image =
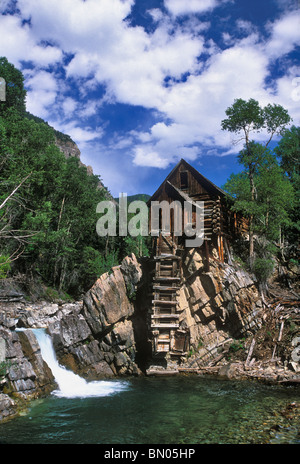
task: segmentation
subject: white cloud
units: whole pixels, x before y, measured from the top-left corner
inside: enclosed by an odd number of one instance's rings
[[[28,88],[27,109],[36,115],[53,120],[52,125],[69,134],[78,143],[90,149],[92,142],[101,138],[104,132],[104,127],[96,129],[86,125],[86,118],[97,115],[102,105],[115,102],[141,106],[156,110],[160,117],[152,126],[117,138],[113,136],[109,150],[126,150],[135,166],[151,166],[164,168],[181,156],[194,161],[201,152],[201,146],[208,150],[220,147],[227,153],[232,153],[231,136],[221,130],[220,125],[225,116],[225,109],[232,104],[235,98],[256,98],[261,104],[274,103],[283,104],[295,117],[299,115],[298,103],[292,99],[292,80],[300,70],[292,68],[267,89],[266,84],[270,63],[290,52],[300,41],[299,13],[287,11],[276,21],[268,24],[269,39],[264,41],[258,34],[258,30],[254,24],[242,18],[236,21],[231,33],[220,31],[227,49],[220,49],[209,34],[210,21],[202,22],[197,13],[210,12],[229,0],[165,0],[164,4],[170,14],[166,14],[157,8],[149,11],[155,23],[155,29],[152,33],[141,27],[133,27],[125,19],[130,13],[135,0],[37,0],[19,0],[20,16],[0,15],[1,40],[0,53],[16,64],[25,58],[33,62],[35,69],[26,73],[26,84]],[[62,64],[66,53],[72,58],[65,67],[66,79],[63,84],[57,71],[48,66],[58,63]],[[64,97],[66,89],[70,95],[71,85],[75,86],[79,93],[78,101],[70,96]],[[243,39],[235,39],[236,28],[243,33]],[[97,93],[98,86],[104,86],[105,94]],[[178,23],[175,17],[189,14]],[[22,23],[22,19],[28,19],[28,24]]]
[[[54,46],[46,45],[39,45],[40,41],[35,41],[31,34],[31,28],[27,25],[22,25],[21,18],[9,15],[1,15],[0,20],[1,39],[0,42],[0,55],[8,57],[11,62],[20,67],[20,62],[23,60],[33,61],[34,64],[40,67],[46,65],[58,63],[62,58],[62,54],[61,50]]]
[[[199,13],[203,13],[211,10],[215,8],[218,4],[218,0],[190,0],[186,1],[180,0],[165,0],[165,6],[173,15],[178,16],[188,14]]]
[[[79,51],[67,67],[67,76],[86,77],[94,72],[95,78],[98,83],[105,83],[110,94],[115,96],[119,102],[145,106],[149,108],[158,107],[165,97],[164,78],[170,76],[175,79],[180,79],[181,75],[187,71],[192,72],[197,68],[197,58],[203,50],[203,39],[194,37],[178,28],[171,37],[166,24],[162,23],[152,35],[148,35],[142,28],[131,28],[124,24],[118,28],[111,25],[112,34],[110,42],[98,43],[98,51],[90,52],[84,49]]]
[[[138,166],[143,166],[163,168],[167,167],[171,160],[167,157],[164,158],[162,155],[152,149],[152,147],[148,147],[143,145],[144,146],[139,146],[135,147],[134,164]]]
[[[135,155],[135,163],[143,165],[150,162],[152,154],[156,153],[152,163],[156,165],[160,163],[164,168],[167,158],[170,162],[183,157],[183,151],[188,159],[194,159],[200,152],[198,144],[202,144],[207,147],[222,146],[226,149],[230,148],[231,138],[229,134],[222,132],[220,126],[221,120],[225,118],[225,109],[232,104],[235,98],[242,98],[247,99],[251,97],[261,100],[265,99],[264,81],[267,71],[268,61],[258,46],[254,43],[241,41],[233,47],[220,52],[211,58],[206,70],[198,75],[191,75],[186,81],[173,86],[169,91],[160,109],[173,123],[168,125],[164,123],[155,124],[148,134],[147,151],[142,152],[140,146]],[[143,140],[147,139],[145,134]]]
[[[4,13],[10,5],[11,4],[11,0],[2,0],[0,4],[0,13]]]
[[[300,45],[300,11],[296,10],[287,14],[281,18],[277,20],[274,24],[269,24],[269,29],[271,33],[271,37],[266,47],[266,52],[270,57],[275,58],[282,56],[288,53],[294,49],[295,45]]]
[[[82,117],[83,118],[87,118],[96,114],[97,112],[98,106],[100,106],[97,101],[93,100],[88,100],[83,106],[82,105],[78,111],[78,116]]]
[[[65,122],[58,119],[53,118],[48,120],[50,126],[54,127],[57,130],[70,136],[73,141],[77,144],[82,156],[86,152],[96,153],[98,148],[99,142],[102,137],[104,132],[101,127],[94,128],[87,126],[85,126],[77,121]],[[82,162],[84,161],[81,155]]]
[[[97,44],[99,40],[105,43],[111,38],[114,31],[110,30],[112,25],[119,27],[121,22],[130,12],[134,0],[89,0],[84,2],[81,0],[50,0],[19,0],[18,4],[24,18],[30,18],[33,32],[37,37],[46,36],[51,39],[56,38],[57,41],[64,50],[73,50],[80,49],[87,46],[92,47]]]
[[[293,124],[298,125],[300,124],[300,106],[299,102],[300,94],[300,66],[295,66],[290,68],[288,74],[282,77],[277,80],[277,93],[285,103],[285,106],[293,117]]]
[[[249,21],[248,21],[240,19],[236,21],[236,25],[239,30],[245,33],[250,34],[253,32],[254,32],[258,29]]]
[[[232,104],[235,98],[256,99],[263,105],[270,103],[276,103],[285,106],[298,124],[300,119],[299,102],[292,98],[295,91],[293,84],[293,76],[300,76],[299,68],[291,70],[288,74],[277,80],[277,88],[267,88],[265,81],[268,76],[270,60],[276,55],[281,56],[292,50],[298,40],[299,32],[295,27],[296,19],[289,14],[270,26],[271,38],[266,46],[259,41],[259,37],[250,23],[239,21],[238,26],[250,34],[245,39],[237,41],[227,35],[225,39],[230,40],[231,47],[214,53],[206,64],[205,70],[197,75],[191,75],[186,81],[172,87],[160,109],[173,123],[168,125],[160,123],[155,125],[144,138],[147,142],[147,149],[150,154],[155,147],[157,155],[154,161],[156,165],[158,155],[165,154],[164,165],[167,157],[170,162],[182,156],[182,146],[187,146],[198,143],[207,147],[222,147],[226,154],[236,153],[242,146],[232,146],[232,136],[220,130],[221,120],[225,118],[225,109]],[[135,159],[136,163],[143,163],[144,159],[137,153]],[[166,151],[165,146],[173,147],[173,152]],[[264,141],[264,134],[260,134],[259,138]],[[282,42],[281,49],[278,42]],[[158,149],[163,146],[162,152]]]
[[[62,106],[65,116],[69,118],[71,116],[75,117],[74,116],[74,111],[76,110],[77,106],[77,101],[70,97],[66,97],[68,98],[65,98],[62,104]]]
[[[57,96],[58,89],[58,85],[56,80],[52,74],[43,70],[35,73],[27,73],[26,86],[27,91],[26,104],[27,110],[33,114],[43,118],[47,116],[49,108],[54,104]]]

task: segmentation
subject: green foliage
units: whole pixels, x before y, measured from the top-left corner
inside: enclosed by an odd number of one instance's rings
[[[11,261],[9,256],[5,255],[0,255],[0,279],[2,279],[6,278],[8,274],[11,269]]]
[[[258,234],[269,240],[281,240],[282,229],[291,223],[291,212],[295,199],[295,190],[283,168],[284,164],[280,167],[276,155],[267,148],[275,134],[284,134],[285,126],[290,123],[291,119],[285,109],[279,105],[268,105],[264,108],[260,107],[258,102],[251,98],[248,102],[238,98],[226,111],[227,118],[222,121],[221,125],[223,130],[241,134],[244,141],[244,149],[239,152],[238,160],[243,167],[242,172],[236,175],[231,175],[224,188],[234,199],[233,210],[241,212],[249,218],[249,266],[253,270],[255,254],[254,245],[254,234]],[[260,132],[264,130],[267,134],[267,140],[265,146],[250,139],[250,133],[255,132]],[[257,263],[257,272],[263,278],[265,274],[262,269],[262,263]],[[269,256],[260,254],[261,258],[268,260]]]
[[[244,342],[245,344],[245,340],[243,337],[242,339],[236,340],[229,346],[229,351],[234,353],[240,350],[244,350],[245,349]]]
[[[148,236],[146,237],[139,235],[136,237],[132,237],[129,235],[123,238],[123,249],[124,255],[129,255],[133,253],[138,257],[145,256],[149,256],[149,253],[150,241]]]
[[[280,157],[280,161],[281,166],[288,175],[291,180],[294,181],[298,180],[298,177],[300,173],[300,127],[293,126],[288,130],[284,130],[282,138],[275,149],[276,154]]]
[[[42,119],[26,111],[25,113],[25,117],[38,123],[42,123],[45,124],[51,128],[53,132],[55,137],[58,141],[65,142],[69,142],[74,143],[70,136],[68,134],[64,134],[61,132],[56,130],[50,126],[49,125],[49,124]]]
[[[8,371],[12,365],[11,361],[5,360],[0,362],[0,380],[1,380],[5,377],[8,372]]]
[[[264,124],[263,111],[260,107],[258,102],[253,99],[251,99],[247,102],[241,99],[236,99],[231,107],[228,108],[225,113],[228,117],[222,121],[221,125],[222,129],[227,131],[234,132],[247,131],[249,135],[250,130],[258,131],[262,128]]]
[[[128,203],[135,201],[142,201],[147,202],[151,197],[150,195],[146,194],[137,194],[133,195],[129,195],[127,198]],[[115,201],[118,202],[119,202],[119,198],[115,198]]]
[[[246,167],[243,171],[237,174],[232,174],[226,183],[223,188],[235,199],[233,207],[234,211],[241,211],[245,216],[253,215],[253,232],[264,236],[270,240],[278,240],[280,228],[290,223],[290,218],[289,214],[293,207],[295,196],[293,187],[279,165],[275,156],[258,144],[255,144],[256,148],[252,160],[255,158],[252,168],[252,180],[254,187],[253,195],[249,175],[249,168]],[[239,158],[240,163],[246,166],[249,161],[249,155],[246,150],[240,153]]]
[[[187,355],[187,359],[188,358],[192,357],[195,353],[194,349],[192,348],[188,351]]]
[[[260,283],[265,283],[271,275],[273,271],[274,267],[274,261],[270,258],[264,258],[256,257],[254,264],[253,270],[255,274],[255,275]]]
[[[20,272],[39,277],[48,287],[59,292],[65,291],[80,292],[111,265],[119,259],[116,253],[107,248],[105,240],[96,234],[96,205],[105,198],[106,190],[99,187],[99,177],[88,173],[86,168],[82,166],[77,158],[73,157],[67,159],[55,144],[57,138],[71,141],[69,137],[55,131],[41,119],[25,113],[23,75],[3,58],[0,62],[0,75],[8,82],[15,83],[9,87],[7,102],[1,102],[0,123],[0,204],[8,200],[0,210],[0,253],[2,254],[1,277],[5,277],[11,266],[13,272]],[[12,265],[8,257],[21,255]]]
[[[284,129],[286,125],[290,123],[291,119],[286,110],[281,105],[273,104],[274,105],[268,104],[265,108],[260,107],[258,102],[252,98],[247,101],[241,99],[236,99],[231,107],[227,108],[226,112],[227,118],[222,121],[221,124],[222,129],[225,130],[236,133],[243,132],[246,142],[249,141],[250,131],[259,132],[265,129],[269,135],[269,142],[274,134],[280,134]]]
[[[300,231],[300,213],[299,215],[300,207],[300,127],[292,126],[289,130],[285,130],[282,137],[274,151],[277,155],[280,161],[280,165],[288,177],[294,191],[294,203],[291,205],[292,209],[289,216],[290,222],[286,224],[284,231],[291,241],[296,242],[298,236]]]

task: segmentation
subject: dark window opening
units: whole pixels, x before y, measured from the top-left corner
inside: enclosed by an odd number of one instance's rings
[[[180,188],[183,189],[187,189],[188,187],[188,172],[186,171],[182,171],[184,172],[180,172]]]

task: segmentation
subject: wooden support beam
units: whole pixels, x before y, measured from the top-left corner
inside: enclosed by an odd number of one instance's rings
[[[181,289],[179,288],[181,287],[168,287],[170,286],[166,287],[157,285],[154,285],[153,288],[155,290],[159,290],[168,292],[171,291],[171,292],[174,291],[174,292]]]
[[[151,317],[151,319],[177,319],[179,318],[179,314],[152,314]]]
[[[166,305],[175,306],[177,305],[177,301],[160,300],[152,300],[152,304],[156,304],[160,305],[158,304]]]
[[[155,261],[158,260],[168,260],[173,259],[171,260],[175,259],[179,260],[183,259],[179,256],[171,254],[165,254],[161,255],[158,255],[153,257],[153,258]]]
[[[178,328],[179,326],[179,324],[177,323],[173,323],[169,322],[171,323],[155,323],[151,324],[151,328]]]
[[[209,272],[210,268],[209,257],[209,249],[207,240],[204,241],[205,249],[205,268],[206,272]]]
[[[223,242],[223,238],[221,234],[220,236],[220,244],[221,258],[220,258],[222,263],[224,263],[224,251]]]

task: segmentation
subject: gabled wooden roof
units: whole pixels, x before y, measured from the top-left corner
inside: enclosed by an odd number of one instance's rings
[[[148,201],[147,204],[150,204],[150,202],[156,200],[154,199],[158,197],[163,185],[168,181],[170,184],[169,180],[173,175],[178,168],[182,165],[188,170],[189,170],[199,183],[204,187],[206,191],[213,195],[225,197],[226,193],[221,188],[217,187],[214,183],[210,181],[193,167],[183,159],[181,159],[168,175],[156,191]]]
[[[190,203],[196,207],[197,208],[199,208],[198,204],[191,199],[187,193],[179,189],[172,184],[167,180],[166,183],[167,188],[171,190],[178,198],[184,201],[186,201]]]

